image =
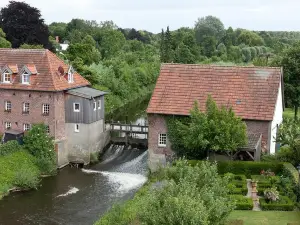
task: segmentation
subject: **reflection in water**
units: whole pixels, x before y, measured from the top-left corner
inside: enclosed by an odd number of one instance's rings
[[[147,151],[135,149],[129,149],[117,146],[112,146],[103,157],[105,161],[98,164],[82,170],[67,168],[61,170],[57,176],[43,179],[42,186],[39,190],[22,193],[16,193],[9,196],[0,201],[0,225],[62,225],[87,225],[92,224],[112,206],[116,202],[120,202],[132,197],[139,187],[146,182],[147,164],[146,166],[147,156]]]

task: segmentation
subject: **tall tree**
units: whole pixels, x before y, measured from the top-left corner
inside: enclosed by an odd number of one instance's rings
[[[161,62],[165,62],[166,61],[165,52],[165,33],[163,28],[160,36],[160,58]]]
[[[172,42],[172,38],[171,33],[169,29],[169,27],[168,25],[165,35],[165,40],[164,38],[165,44],[164,42],[165,50],[165,62],[169,63],[173,61],[173,55]]]
[[[43,45],[46,49],[51,47],[49,40],[49,31],[47,26],[41,16],[40,10],[31,6],[24,2],[10,1],[8,5],[0,10],[0,26],[6,34],[8,39],[12,44],[12,48],[17,48],[24,43],[28,44],[37,45]]]
[[[283,67],[284,71],[284,82],[285,86],[284,89],[287,102],[288,101],[292,104],[295,110],[295,119],[297,119],[298,109],[300,105],[300,42],[298,42],[284,52],[282,57],[279,63],[279,65]]]
[[[206,16],[208,17],[199,18],[195,25],[195,29],[197,42],[201,45],[202,41],[206,38],[204,37],[213,37],[219,42],[224,35],[225,32],[223,22],[222,24],[221,20],[215,17],[211,16]]]

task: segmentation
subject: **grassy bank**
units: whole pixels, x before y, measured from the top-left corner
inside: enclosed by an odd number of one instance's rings
[[[283,118],[288,118],[293,119],[295,114],[294,111],[294,109],[292,108],[285,108],[283,115]],[[298,111],[298,119],[300,116],[300,111]]]
[[[40,170],[35,163],[35,158],[30,154],[23,150],[21,151],[12,153],[4,156],[0,156],[0,200],[4,196],[8,194],[9,190],[13,188],[22,189],[28,189],[37,188],[39,183]]]
[[[300,212],[293,211],[289,212],[281,211],[263,211],[259,212],[251,211],[233,211],[230,215],[228,219],[229,221],[232,220],[243,220],[243,225],[286,225],[290,223],[292,225],[300,225]]]

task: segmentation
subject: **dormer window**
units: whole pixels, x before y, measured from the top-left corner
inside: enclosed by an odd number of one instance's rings
[[[74,69],[72,67],[71,65],[68,71],[68,83],[73,83],[74,81]]]
[[[11,83],[12,79],[11,73],[5,72],[3,74],[3,83]]]
[[[22,84],[30,84],[30,75],[26,72],[25,71],[22,75]]]

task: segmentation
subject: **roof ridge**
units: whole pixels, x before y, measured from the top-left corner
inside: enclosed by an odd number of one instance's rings
[[[274,69],[283,68],[281,67],[265,66],[256,66],[252,65],[254,66],[247,65],[249,66],[244,65],[246,66],[238,65],[223,65],[207,64],[192,64],[176,63],[162,63],[162,67],[164,65],[175,65],[190,66],[207,67],[223,67],[240,68],[263,68]]]

